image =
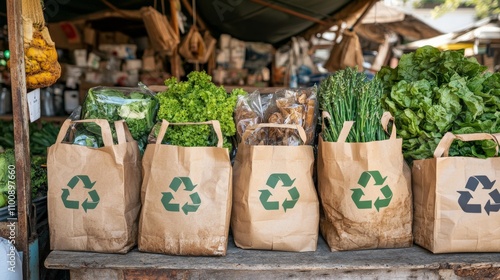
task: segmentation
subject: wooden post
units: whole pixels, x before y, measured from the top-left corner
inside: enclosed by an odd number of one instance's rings
[[[31,217],[30,209],[31,201],[30,172],[29,126],[29,120],[28,105],[26,93],[26,83],[24,53],[22,17],[21,18],[22,4],[20,0],[7,0],[7,14],[8,26],[9,48],[11,53],[10,66],[13,117],[16,166],[17,199],[18,219],[18,230],[19,234],[15,240],[18,249],[23,250],[23,279],[31,279],[29,267],[30,260],[29,249],[29,242],[31,235],[30,221]]]
[[[180,77],[180,71],[179,67],[180,63],[180,57],[178,53],[178,47],[176,47],[173,52],[170,59],[172,76],[175,76],[179,81]],[[170,4],[171,18],[172,27],[176,33],[178,38],[180,38],[180,33],[178,23],[177,10],[177,6],[176,1],[178,0],[170,0]]]

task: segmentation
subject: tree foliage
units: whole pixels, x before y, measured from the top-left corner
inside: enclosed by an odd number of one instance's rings
[[[496,0],[445,0],[443,4],[436,6],[432,12],[433,17],[438,17],[443,15],[447,13],[455,11],[459,6],[471,6],[475,8],[476,13],[476,17],[479,19],[485,18],[491,16],[500,14],[500,1]]]

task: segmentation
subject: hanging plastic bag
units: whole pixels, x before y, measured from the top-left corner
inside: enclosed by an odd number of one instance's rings
[[[27,88],[32,89],[47,87],[53,85],[61,75],[61,67],[58,61],[58,57],[55,45],[50,36],[48,29],[45,24],[41,2],[38,0],[22,0],[23,27],[24,35],[23,39],[24,43],[25,60],[26,80]]]

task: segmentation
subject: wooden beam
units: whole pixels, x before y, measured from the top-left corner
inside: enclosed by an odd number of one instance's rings
[[[23,279],[31,279],[29,266],[30,262],[29,243],[32,234],[30,226],[31,216],[30,210],[31,202],[30,171],[29,127],[29,119],[26,84],[23,36],[22,7],[21,1],[17,0],[7,0],[7,13],[9,48],[11,53],[10,66],[13,118],[16,167],[17,202],[19,234],[15,239],[17,248],[23,251]]]
[[[318,33],[323,33],[331,28],[335,24],[340,24],[343,22],[345,22],[349,28],[354,25],[357,21],[363,14],[365,10],[371,8],[378,0],[353,0],[346,4],[343,8],[336,12],[326,21],[330,24],[328,25],[317,24],[302,33],[302,36],[308,40],[313,36],[314,36]]]
[[[251,2],[277,10],[297,17],[303,19],[317,23],[321,25],[330,26],[332,25],[326,21],[325,21],[309,16],[303,14],[289,9],[281,6],[266,2],[267,1],[259,0],[251,0]]]
[[[112,10],[118,14],[125,18],[136,19],[133,14],[133,11],[131,14],[129,11],[123,10],[118,8],[108,1],[106,0],[101,0],[101,2],[107,6]]]

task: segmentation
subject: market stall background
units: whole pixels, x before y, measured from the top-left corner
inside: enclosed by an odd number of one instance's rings
[[[197,10],[215,36],[225,33],[230,34],[242,40],[265,42],[275,44],[286,41],[291,37],[311,27],[316,23],[311,20],[323,21],[332,17],[348,6],[358,6],[358,9],[364,7],[358,3],[365,5],[375,1],[351,1],[347,0],[325,1],[318,0],[310,1],[273,1],[269,2],[256,0],[252,1],[226,1],[217,0],[213,1],[196,1]],[[166,11],[169,12],[170,6],[169,1],[109,0],[70,1],[50,0],[45,2],[45,13],[47,22],[51,23],[72,20],[84,17],[93,13],[117,8],[123,10],[137,10],[144,6],[152,6],[157,2],[157,6],[161,9],[162,5],[166,4]],[[266,6],[270,3],[308,16],[309,20],[285,13],[274,8]],[[5,0],[0,5],[0,12],[5,13]],[[108,27],[115,29],[116,25]],[[120,25],[120,29],[125,26]]]
[[[382,8],[377,1],[309,1],[305,3],[301,1],[277,1],[267,2],[254,0],[252,1],[197,1],[196,10],[200,15],[199,22],[215,37],[226,35],[245,42],[257,42],[267,44],[278,50],[290,43],[290,39],[296,36],[315,37],[325,39],[317,35],[328,33],[332,27],[344,25],[349,29],[354,25],[358,25],[357,33],[368,41],[363,44],[367,49],[384,50],[388,53],[378,62],[379,66],[387,63],[391,46],[395,41],[388,42],[386,36],[379,36],[390,31],[412,40],[427,38],[441,34],[409,15],[395,14],[391,21],[384,22],[380,13]],[[45,13],[49,25],[54,24],[53,28],[59,29],[67,23],[76,24],[90,24],[91,28],[102,33],[113,33],[117,31],[116,26],[120,26],[119,31],[132,38],[143,37],[147,33],[140,15],[137,11],[145,5],[143,1],[60,1],[54,0],[45,2]],[[75,43],[63,32],[66,37],[58,46],[71,51],[71,59],[74,59],[74,50],[86,47],[84,40]],[[81,82],[76,94],[80,102],[91,84],[83,87]],[[171,12],[168,0],[165,8],[161,2],[157,3],[157,10],[166,10],[167,16]],[[73,110],[66,108],[61,112],[61,121]],[[368,10],[372,7],[377,9],[370,19]],[[193,20],[189,17],[186,21],[186,30]],[[333,45],[330,40],[327,45],[327,49]],[[183,12],[187,15],[191,13],[183,8]],[[154,5],[154,1],[150,1],[149,5]],[[288,85],[286,80],[281,84]],[[65,61],[71,64],[75,61]],[[67,79],[62,80],[67,83]]]

